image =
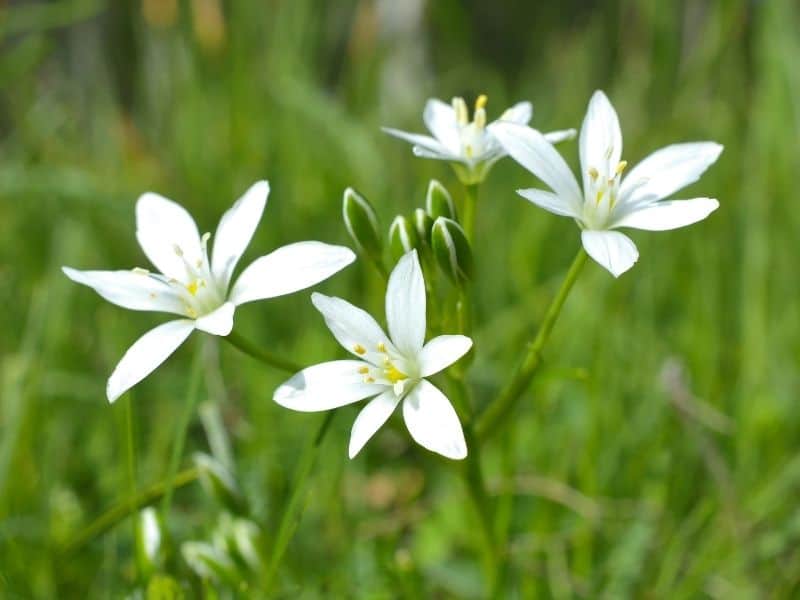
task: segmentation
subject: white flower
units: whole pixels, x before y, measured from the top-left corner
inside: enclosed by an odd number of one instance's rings
[[[180,205],[154,193],[144,193],[136,203],[137,238],[145,254],[160,273],[152,273],[144,269],[109,271],[81,271],[63,266],[64,273],[74,281],[91,287],[106,300],[128,309],[173,313],[184,317],[158,326],[139,338],[127,351],[107,381],[107,395],[110,403],[148,375],[177,349],[195,329],[224,337],[232,331],[235,306],[249,302],[288,294],[311,286],[331,276],[352,262],[356,257],[350,249],[314,241],[299,242],[285,246],[257,259],[242,272],[235,284],[231,286],[232,273],[250,241],[264,209],[269,191],[268,181],[256,182],[222,217],[217,228],[211,261],[206,247],[211,234],[200,235],[192,216]]]
[[[307,367],[275,390],[274,399],[280,405],[298,411],[311,412],[328,410],[369,398],[373,398],[361,411],[353,424],[348,454],[352,459],[389,417],[402,400],[404,421],[413,439],[427,449],[453,459],[461,459],[467,456],[466,444],[458,417],[447,397],[425,378],[444,369],[462,357],[472,346],[471,338],[460,335],[441,335],[424,344],[426,325],[426,302],[424,282],[416,251],[412,250],[402,257],[390,275],[386,295],[386,315],[389,337],[368,313],[341,299],[314,293],[311,301],[323,315],[327,325],[339,343],[359,360],[338,360]]]
[[[582,230],[582,243],[587,253],[616,277],[631,268],[638,258],[638,251],[632,240],[624,234],[611,230],[622,227],[658,231],[674,229],[692,224],[705,218],[718,207],[718,200],[709,198],[661,201],[676,191],[698,180],[701,174],[716,161],[723,147],[715,142],[701,142],[674,144],[652,153],[622,178],[627,162],[621,161],[622,137],[616,112],[603,92],[596,91],[590,101],[580,134],[580,161],[583,178],[583,192],[565,161],[538,131],[519,125],[501,123],[493,127],[493,132],[513,158],[549,186],[556,193],[535,189],[518,190],[519,194],[537,205],[553,213],[574,218]]]
[[[485,108],[487,97],[483,94],[477,98],[472,122],[469,121],[468,108],[463,98],[455,97],[449,105],[437,99],[428,99],[423,114],[423,119],[432,136],[415,134],[384,127],[383,131],[412,143],[414,154],[420,157],[444,160],[452,163],[460,179],[466,184],[476,184],[482,182],[495,162],[507,154],[491,132],[491,127],[496,123],[505,121],[526,125],[530,120],[534,111],[530,102],[520,102],[505,111],[498,120],[488,126]],[[545,138],[554,143],[575,137],[575,129],[545,133]]]

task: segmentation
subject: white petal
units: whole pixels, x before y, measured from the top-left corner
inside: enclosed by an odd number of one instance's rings
[[[426,301],[424,281],[416,250],[412,250],[403,256],[390,274],[386,294],[386,316],[390,337],[399,351],[406,356],[415,356],[423,347],[426,325]]]
[[[340,298],[330,297],[316,292],[311,295],[312,302],[324,317],[326,324],[337,340],[345,349],[357,356],[378,365],[382,364],[384,355],[378,351],[378,346],[383,343],[392,354],[396,354],[396,350],[386,334],[372,316],[365,311]]]
[[[299,372],[277,388],[273,397],[274,401],[284,407],[300,412],[314,412],[327,410],[353,403],[368,397],[383,393],[388,387],[384,385],[364,383],[364,375],[359,373],[359,369],[367,365],[363,361],[349,360],[338,360],[314,365]]]
[[[433,135],[446,149],[452,153],[458,153],[460,146],[460,135],[455,112],[452,106],[437,99],[429,99],[426,104],[423,114],[423,119],[428,129]]]
[[[349,445],[349,458],[354,458],[360,451],[366,443],[389,418],[395,409],[400,400],[393,390],[389,389],[370,401],[359,413],[352,427]]]
[[[706,198],[696,198],[688,200],[660,201],[634,210],[615,222],[613,227],[627,227],[646,230],[657,231],[671,230],[689,225],[702,220],[719,207],[719,203],[716,199]]]
[[[182,207],[176,203],[155,193],[148,192],[139,197],[136,206],[137,238],[145,254],[155,267],[168,277],[183,280],[186,274],[185,260],[192,264],[204,258],[201,247],[198,229],[191,215]]]
[[[459,162],[468,163],[468,160],[463,157],[454,155],[447,152],[443,147],[441,151],[434,151],[421,146],[415,145],[412,149],[413,154],[418,157],[455,162]]]
[[[423,348],[419,356],[419,366],[422,377],[427,377],[436,373],[446,368],[457,361],[469,351],[473,343],[470,338],[462,335],[441,335],[428,341]]]
[[[221,218],[213,242],[212,273],[219,284],[227,291],[234,268],[250,242],[257,226],[260,221],[270,190],[269,183],[265,181],[258,181],[245,192]]]
[[[545,139],[550,143],[553,144],[569,140],[574,139],[577,133],[575,129],[566,129],[564,130],[558,130],[550,132],[543,134]]]
[[[620,196],[626,204],[643,200],[655,200],[664,198],[698,180],[702,173],[717,160],[723,148],[720,144],[712,142],[696,142],[670,145],[651,154],[633,168],[622,181],[620,189]]]
[[[581,209],[583,199],[577,181],[562,157],[540,132],[528,127],[507,123],[499,123],[492,126],[492,132],[497,138],[511,157],[549,186],[561,199],[565,205],[570,206],[574,214],[578,214]]]
[[[540,207],[548,211],[558,215],[577,218],[580,213],[576,213],[571,205],[567,203],[559,196],[553,193],[533,188],[516,190],[519,195]]]
[[[194,328],[194,321],[182,319],[168,322],[158,326],[143,335],[130,347],[118,364],[109,378],[106,391],[109,402],[113,402],[129,389],[146,377],[170,356],[187,338]]]
[[[579,144],[580,158],[584,189],[589,189],[589,182],[590,176],[588,172],[590,168],[597,169],[601,175],[609,176],[618,165],[622,151],[622,137],[618,118],[616,112],[605,94],[598,90],[592,96],[581,128]]]
[[[427,152],[434,154],[445,154],[449,155],[449,151],[439,141],[432,137],[425,135],[416,134],[382,126],[382,131],[400,139],[407,141]]]
[[[233,327],[233,318],[235,310],[235,305],[231,302],[226,302],[215,310],[196,319],[195,324],[196,328],[203,331],[214,335],[223,336],[227,336],[231,331]]]
[[[531,119],[533,114],[533,107],[531,103],[526,101],[522,101],[515,104],[504,112],[496,121],[506,121],[516,123],[522,125],[527,125]]]
[[[638,259],[638,251],[632,240],[622,233],[613,231],[599,231],[583,230],[582,235],[583,247],[592,258],[611,273],[614,277],[618,277],[633,266]]]
[[[257,259],[244,270],[231,291],[230,300],[237,305],[252,301],[286,295],[312,286],[328,278],[350,264],[355,260],[355,254],[347,247],[331,245],[315,241],[305,241],[287,245]]]
[[[426,380],[422,379],[405,398],[403,404],[403,414],[406,425],[413,439],[427,449],[452,459],[464,459],[467,455],[467,450],[462,428],[456,413],[447,397],[437,388]]]
[[[185,306],[180,297],[172,287],[157,276],[152,275],[145,272],[129,270],[111,271],[82,271],[62,266],[62,270],[72,281],[91,287],[103,298],[117,305],[133,310],[165,312],[185,315]]]

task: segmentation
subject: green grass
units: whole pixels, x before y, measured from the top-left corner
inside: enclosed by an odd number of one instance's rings
[[[127,519],[67,556],[63,551],[99,514],[132,496],[126,454],[125,401],[109,406],[104,397],[105,380],[128,345],[162,317],[115,308],[62,276],[59,266],[112,269],[147,265],[134,237],[134,200],[151,189],[179,201],[210,231],[230,203],[255,179],[269,178],[273,192],[247,257],[302,238],[349,244],[340,216],[341,191],[351,184],[372,200],[386,229],[394,216],[421,205],[431,176],[462,193],[448,165],[414,158],[408,146],[379,132],[382,124],[420,132],[424,99],[488,93],[490,119],[518,99],[535,104],[534,126],[549,130],[579,125],[592,90],[605,89],[621,116],[626,159],[633,163],[670,142],[710,139],[726,145],[720,161],[685,194],[716,196],[722,207],[705,222],[676,232],[632,234],[642,258],[618,281],[590,262],[573,290],[544,354],[546,364],[515,412],[513,426],[482,448],[485,474],[494,493],[496,526],[507,545],[503,598],[793,598],[800,594],[800,412],[797,401],[800,342],[797,181],[800,170],[800,11],[791,0],[665,3],[661,1],[527,3],[429,2],[418,24],[390,26],[374,2],[226,2],[222,21],[192,19],[190,5],[216,6],[217,2],[180,3],[173,24],[157,27],[142,17],[140,2],[21,2],[0,10],[0,327],[0,596],[11,598],[119,597],[176,579],[190,597],[262,594],[266,573],[238,566],[231,582],[200,581],[175,550],[186,540],[210,541],[226,508],[196,482],[175,489],[166,561],[149,580],[136,563],[131,523]],[[479,528],[458,469],[412,444],[397,415],[354,462],[347,459],[347,439],[356,408],[339,409],[311,475],[303,513],[271,589],[284,598],[483,597]],[[196,336],[132,392],[138,491],[164,480],[195,352],[205,364],[200,407],[190,426],[181,468],[189,468],[193,451],[232,456],[234,473],[267,549],[273,543],[302,453],[324,418],[286,411],[272,402],[272,391],[285,377],[216,340]],[[579,244],[576,226],[533,207],[513,192],[535,183],[517,164],[504,159],[480,191],[476,251],[476,358],[468,379],[480,404],[487,403],[512,372]],[[304,293],[243,307],[237,314],[237,330],[288,360],[309,364],[342,354]],[[381,314],[383,283],[365,260],[318,287]],[[558,147],[574,167],[578,145],[570,141]]]

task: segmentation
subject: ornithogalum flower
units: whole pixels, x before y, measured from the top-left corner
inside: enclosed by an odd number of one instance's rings
[[[667,146],[649,155],[622,179],[627,162],[621,159],[622,139],[618,117],[613,107],[603,92],[597,90],[591,99],[581,129],[579,143],[583,190],[561,156],[539,132],[520,125],[500,123],[493,127],[493,133],[513,158],[552,189],[554,193],[537,189],[517,190],[520,195],[550,212],[575,219],[582,231],[582,243],[587,253],[616,277],[631,268],[638,258],[638,251],[631,238],[613,229],[628,228],[659,231],[674,229],[692,224],[705,218],[718,207],[718,200],[704,197],[685,200],[662,200],[684,187],[698,180],[701,174],[716,161],[723,147],[715,142],[684,143]]]
[[[467,456],[466,444],[458,417],[447,397],[425,378],[443,370],[464,355],[472,345],[471,339],[461,335],[441,335],[425,343],[426,319],[425,284],[415,249],[402,257],[390,275],[386,295],[386,316],[389,336],[368,313],[342,299],[313,293],[312,301],[336,339],[357,360],[338,360],[311,366],[296,374],[276,390],[273,398],[278,404],[297,411],[312,412],[332,409],[372,397],[353,423],[348,454],[352,459],[386,421],[401,401],[404,420],[413,439],[427,449],[453,459],[461,459]]]
[[[231,286],[232,275],[260,220],[269,194],[269,185],[265,180],[254,184],[222,217],[217,228],[211,260],[207,249],[210,233],[200,236],[194,220],[182,206],[155,193],[145,193],[138,200],[136,206],[137,238],[145,254],[160,273],[154,273],[142,268],[113,271],[81,271],[63,266],[64,273],[74,281],[91,287],[106,300],[128,309],[173,313],[183,317],[157,326],[137,340],[124,355],[108,380],[107,397],[111,403],[154,370],[180,346],[194,329],[225,337],[232,331],[235,307],[244,303],[280,296],[307,288],[331,276],[352,262],[356,257],[350,249],[314,241],[297,242],[277,249],[251,263]]]
[[[507,154],[492,134],[491,127],[496,123],[504,121],[525,125],[532,119],[533,108],[530,102],[520,102],[505,111],[498,120],[487,126],[486,105],[488,96],[480,95],[476,101],[472,121],[469,120],[468,108],[463,98],[454,97],[450,106],[438,99],[428,99],[423,114],[423,119],[432,136],[410,133],[386,127],[382,131],[412,143],[414,155],[451,162],[462,183],[469,185],[482,183],[492,166],[501,158]],[[575,129],[545,133],[545,138],[554,143],[575,137]]]

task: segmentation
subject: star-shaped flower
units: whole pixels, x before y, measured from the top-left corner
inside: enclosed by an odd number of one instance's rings
[[[404,420],[413,440],[428,449],[451,459],[465,459],[467,450],[460,422],[448,398],[425,378],[445,369],[464,355],[472,346],[471,338],[460,335],[442,335],[424,343],[426,327],[426,301],[424,280],[416,252],[413,250],[402,257],[390,275],[386,295],[386,315],[389,336],[369,314],[342,299],[313,293],[312,301],[336,339],[357,360],[338,360],[309,367],[298,373],[277,389],[273,398],[278,404],[297,411],[312,412],[332,409],[368,398],[372,398],[361,411],[353,424],[348,454],[352,459],[386,421],[401,401]]]
[[[428,99],[423,114],[423,119],[432,136],[411,133],[384,127],[382,131],[412,143],[414,154],[420,157],[431,158],[451,162],[457,174],[464,184],[476,184],[483,181],[491,168],[498,160],[507,154],[491,132],[492,125],[504,121],[525,125],[532,119],[533,108],[530,102],[520,102],[505,111],[498,120],[487,126],[486,106],[487,97],[481,94],[476,101],[472,121],[469,120],[468,108],[463,98],[454,97],[450,106],[438,99]],[[554,143],[575,137],[575,129],[545,133],[545,138]]]
[[[232,331],[235,307],[245,303],[280,296],[307,288],[329,277],[351,263],[356,257],[350,249],[314,241],[299,242],[285,246],[257,259],[242,272],[235,284],[230,285],[234,269],[249,243],[262,215],[269,192],[269,182],[259,180],[222,217],[218,226],[210,260],[207,247],[210,234],[200,235],[194,220],[182,206],[155,193],[145,193],[138,199],[136,207],[137,238],[145,254],[160,274],[139,268],[115,271],[81,271],[63,266],[64,273],[74,281],[91,287],[106,300],[128,309],[173,313],[183,317],[155,327],[136,341],[125,354],[107,381],[107,396],[111,403],[154,370],[180,346],[194,329],[225,337]]]
[[[597,90],[591,99],[580,133],[580,161],[583,178],[583,190],[564,160],[548,141],[537,131],[521,125],[500,122],[492,128],[494,134],[512,157],[551,188],[554,193],[538,189],[517,190],[520,195],[550,212],[575,219],[582,231],[582,243],[587,253],[616,277],[631,268],[638,258],[638,251],[632,240],[614,229],[628,227],[638,229],[658,231],[680,228],[704,219],[719,206],[717,199],[661,200],[697,180],[706,169],[717,160],[723,148],[720,144],[709,142],[684,143],[667,146],[649,155],[622,179],[627,162],[621,159],[622,139],[618,117],[613,107],[603,92]]]

